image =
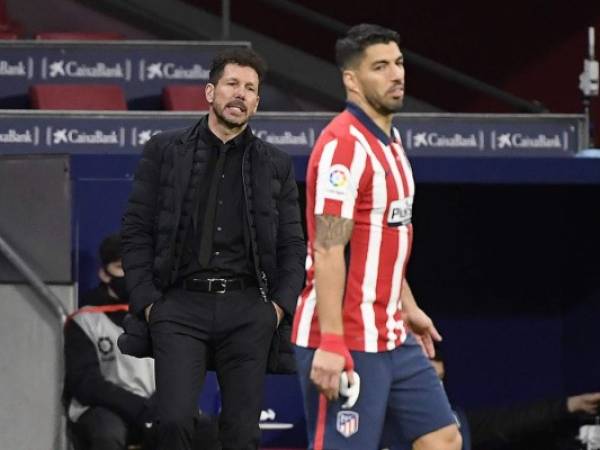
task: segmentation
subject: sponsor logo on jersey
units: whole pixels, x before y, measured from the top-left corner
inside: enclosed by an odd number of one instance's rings
[[[391,202],[389,206],[388,212],[388,216],[387,220],[388,226],[393,227],[404,226],[410,224],[412,217],[413,197],[407,197],[407,198],[396,200]]]

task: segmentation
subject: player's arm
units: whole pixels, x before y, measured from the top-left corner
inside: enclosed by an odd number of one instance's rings
[[[353,227],[353,220],[329,215],[317,215],[316,220],[316,235],[314,248],[315,285],[317,297],[317,308],[321,333],[331,333],[343,335],[342,310],[342,303],[346,277],[346,267],[344,255],[345,246],[349,241]]]
[[[401,293],[401,303],[405,319],[411,330],[415,334],[421,345],[426,355],[431,358],[435,356],[435,352],[434,341],[441,341],[442,337],[435,327],[430,317],[418,306],[409,284],[404,278]]]
[[[402,308],[405,314],[409,315],[411,311],[415,310],[418,306],[415,298],[410,287],[406,279],[404,277],[401,292],[401,298]]]
[[[353,220],[329,215],[316,215],[316,236],[314,246],[315,286],[317,298],[316,303],[321,334],[321,344],[314,355],[311,373],[311,379],[316,386],[330,400],[337,399],[339,394],[339,375],[345,369],[352,371],[352,360],[344,342],[344,336],[342,313],[342,307],[346,276],[346,268],[344,254],[344,249],[350,238],[353,227]]]

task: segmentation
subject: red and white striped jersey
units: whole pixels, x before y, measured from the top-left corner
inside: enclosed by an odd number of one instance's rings
[[[406,334],[401,312],[400,293],[411,249],[413,232],[411,221],[413,197],[415,188],[410,164],[403,150],[397,129],[392,140],[356,105],[349,103],[347,109],[339,115],[323,130],[310,157],[306,177],[308,249],[306,264],[307,275],[306,284],[299,298],[294,321],[292,340],[298,346],[317,348],[321,340],[316,307],[316,297],[313,261],[313,245],[315,237],[315,215],[331,215],[354,220],[354,225],[349,245],[350,254],[343,304],[343,320],[345,341],[350,350],[376,352],[392,350],[404,342]]]

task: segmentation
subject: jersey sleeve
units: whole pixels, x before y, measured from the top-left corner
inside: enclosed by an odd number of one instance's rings
[[[325,143],[318,162],[315,191],[315,215],[330,215],[353,220],[358,196],[360,182],[365,173],[367,159],[365,150],[355,139],[350,137],[334,137]]]

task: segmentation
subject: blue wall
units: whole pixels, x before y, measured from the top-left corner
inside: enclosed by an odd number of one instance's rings
[[[443,349],[447,365],[447,388],[454,403],[467,407],[505,404],[600,389],[600,371],[597,324],[600,316],[600,219],[596,212],[600,190],[599,185],[502,185],[419,183],[414,211],[415,243],[408,276],[418,301],[433,316],[445,338]],[[102,236],[118,230],[138,157],[129,155],[72,156],[75,235],[78,277],[81,292],[96,284],[97,248]],[[276,412],[275,422],[294,424],[292,431],[265,431],[262,438],[267,445],[304,445],[302,409],[298,386],[294,377],[273,377],[269,379],[264,409]],[[218,401],[216,382],[211,378],[200,403],[207,412],[216,412]],[[302,178],[304,161],[297,161],[297,172]],[[420,165],[415,163],[415,175],[419,181]]]

